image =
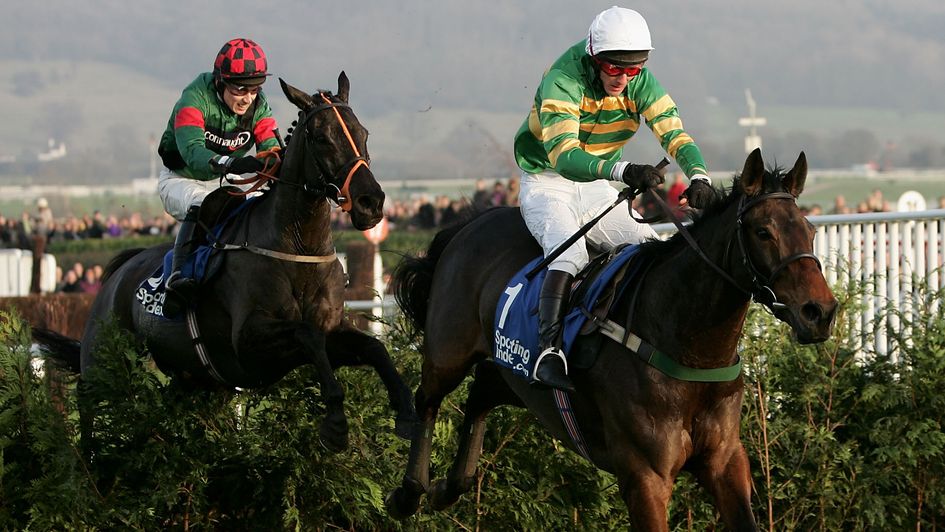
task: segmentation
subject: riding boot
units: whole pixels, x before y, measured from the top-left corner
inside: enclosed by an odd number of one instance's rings
[[[188,258],[195,250],[197,246],[194,235],[199,217],[199,205],[194,205],[189,208],[181,224],[174,244],[171,273],[167,278],[165,286],[166,294],[163,310],[163,315],[167,317],[173,317],[181,315],[189,305],[192,300],[197,288],[197,280],[183,277],[181,271]]]
[[[557,270],[549,270],[544,280],[539,297],[539,355],[533,375],[533,384],[543,384],[564,391],[571,392],[575,391],[574,386],[567,374],[567,362],[562,347],[562,320],[573,276],[569,273]]]

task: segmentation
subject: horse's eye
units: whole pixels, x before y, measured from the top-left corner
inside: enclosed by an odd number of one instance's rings
[[[763,228],[760,228],[756,230],[756,235],[762,240],[769,240],[773,239],[771,234],[767,229]]]

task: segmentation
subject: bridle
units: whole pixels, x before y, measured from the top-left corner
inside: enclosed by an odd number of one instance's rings
[[[302,185],[303,190],[314,193],[327,195],[328,189],[334,189],[335,202],[345,211],[350,211],[353,205],[350,194],[350,185],[352,177],[359,167],[369,168],[369,159],[363,156],[357,147],[346,123],[339,112],[339,108],[350,108],[348,104],[343,102],[333,101],[330,93],[322,91],[317,94],[324,101],[298,113],[300,116],[299,123],[306,131],[307,150],[320,172],[319,176],[314,185],[307,182]],[[354,156],[333,172],[328,167],[324,160],[316,156],[314,135],[307,128],[308,121],[317,113],[331,108],[337,118],[353,152]],[[340,177],[347,172],[343,181]],[[339,187],[338,182],[344,183]]]
[[[751,277],[751,287],[747,289],[743,288],[732,276],[709,258],[702,250],[686,228],[673,216],[669,216],[677,228],[678,232],[706,263],[728,282],[740,291],[750,296],[756,301],[764,305],[774,312],[788,308],[784,304],[779,302],[771,286],[779,274],[792,262],[806,258],[814,260],[821,271],[822,265],[819,259],[812,253],[798,253],[785,258],[772,271],[768,276],[762,275],[751,259],[744,237],[743,217],[751,209],[768,200],[789,200],[794,202],[795,198],[792,194],[785,192],[774,192],[761,195],[748,200],[747,196],[742,196],[739,202],[736,220],[736,239],[742,258],[742,262]],[[651,193],[659,204],[669,213],[671,212],[663,200],[651,189]],[[732,245],[731,239],[726,247],[726,256]]]
[[[774,311],[786,308],[784,304],[779,302],[771,286],[779,274],[792,262],[803,259],[812,259],[817,265],[818,269],[822,271],[822,265],[818,257],[811,253],[798,253],[784,258],[771,272],[768,276],[762,275],[752,261],[745,242],[743,223],[743,217],[750,209],[767,200],[789,200],[794,202],[795,198],[792,194],[785,192],[776,192],[758,196],[748,201],[744,195],[740,200],[736,223],[736,232],[739,249],[742,256],[742,261],[752,278],[752,286],[750,293],[754,299]]]
[[[353,205],[350,195],[350,182],[357,169],[362,166],[369,168],[369,159],[361,155],[346,124],[337,108],[351,108],[347,103],[333,101],[329,92],[324,91],[317,93],[323,102],[300,111],[298,123],[305,129],[308,152],[320,172],[314,184],[307,181],[301,184],[283,180],[275,175],[281,163],[277,148],[260,153],[256,156],[264,161],[265,167],[252,177],[232,179],[225,175],[220,178],[233,185],[254,184],[250,189],[241,191],[229,191],[231,195],[245,196],[254,192],[271,181],[301,188],[306,192],[328,197],[328,189],[334,189],[333,195],[336,204],[346,212],[350,211]],[[316,156],[314,136],[307,128],[308,121],[317,113],[327,109],[333,110],[355,156],[339,167],[336,172],[332,172],[324,161]],[[342,182],[341,177],[346,168],[348,172]],[[333,178],[329,180],[326,176]]]

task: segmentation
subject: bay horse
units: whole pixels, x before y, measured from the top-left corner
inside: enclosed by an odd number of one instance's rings
[[[354,327],[344,316],[345,273],[336,256],[330,226],[331,199],[348,211],[354,228],[362,230],[375,226],[382,218],[385,195],[370,169],[366,143],[368,134],[348,104],[350,83],[344,72],[340,72],[337,95],[323,90],[310,96],[279,79],[285,96],[299,109],[299,120],[285,150],[278,176],[270,175],[270,189],[250,207],[218,236],[218,244],[226,249],[220,272],[201,286],[191,320],[173,321],[147,313],[135,299],[140,286],[160,265],[171,244],[122,252],[108,264],[100,292],[93,303],[82,341],[67,340],[48,331],[34,331],[34,338],[75,371],[87,372],[95,363],[96,345],[104,320],[114,318],[120,328],[131,332],[163,372],[202,388],[258,388],[273,384],[299,365],[314,364],[327,414],[318,429],[323,442],[332,452],[346,448],[348,427],[343,408],[344,394],[332,371],[341,365],[373,365],[386,387],[391,407],[397,411],[395,432],[407,439],[416,418],[410,389],[404,384],[382,343]],[[95,412],[81,410],[82,387],[79,383],[80,411],[84,427],[89,427]],[[206,199],[201,209],[201,221],[212,197],[228,197],[222,188]],[[191,335],[198,331],[204,352],[197,355]]]
[[[422,377],[415,398],[420,424],[413,437],[405,476],[385,500],[389,515],[400,520],[417,512],[422,494],[427,494],[434,509],[446,508],[473,486],[488,412],[503,403],[528,408],[549,433],[602,469],[614,474],[635,530],[667,530],[667,508],[675,478],[682,469],[690,470],[711,495],[724,523],[733,530],[757,529],[750,504],[751,481],[748,458],[739,436],[743,383],[738,364],[737,346],[753,294],[790,326],[799,343],[824,342],[831,334],[837,303],[812,252],[814,229],[795,204],[806,180],[807,164],[803,151],[790,171],[766,170],[759,149],[750,154],[730,191],[705,210],[685,234],[642,244],[637,257],[648,265],[636,291],[626,290],[616,298],[607,315],[689,372],[719,368],[737,368],[730,378],[717,382],[694,382],[669,376],[611,337],[599,338],[596,362],[587,369],[570,371],[577,392],[570,395],[570,406],[584,439],[577,445],[559,414],[553,390],[537,388],[492,361],[496,309],[509,279],[542,252],[515,208],[488,209],[463,225],[438,232],[425,256],[404,259],[394,272],[395,295],[408,320],[424,335]],[[430,483],[429,472],[434,426],[442,399],[474,368],[456,457],[445,479]]]

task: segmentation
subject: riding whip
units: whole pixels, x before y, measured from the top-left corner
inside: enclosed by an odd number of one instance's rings
[[[628,187],[620,191],[616,200],[602,212],[583,226],[575,233],[551,252],[545,258],[526,274],[526,278],[531,278],[550,264],[555,259],[579,239],[585,235],[588,231],[615,207],[625,200],[629,202],[642,191]],[[669,164],[669,160],[664,157],[655,167],[657,170],[661,170]]]

